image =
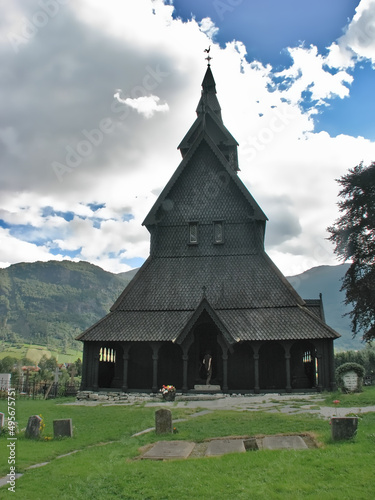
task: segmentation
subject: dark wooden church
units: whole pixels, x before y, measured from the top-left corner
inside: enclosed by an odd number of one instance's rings
[[[208,352],[212,358],[212,384],[219,385],[222,391],[256,393],[270,391],[331,390],[335,387],[333,340],[340,336],[325,323],[321,299],[307,301],[301,298],[266,254],[264,244],[267,217],[238,176],[237,142],[224,125],[211,69],[208,65],[197,110],[197,118],[179,146],[183,159],[143,222],[151,236],[150,256],[112,307],[110,313],[77,337],[84,343],[82,390],[158,391],[163,384],[170,384],[183,391],[194,390],[194,385],[207,383],[202,360]]]

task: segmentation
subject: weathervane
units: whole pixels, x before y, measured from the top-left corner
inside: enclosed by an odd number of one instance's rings
[[[204,49],[204,52],[207,53],[207,57],[205,58],[208,62],[208,66],[210,66],[210,62],[213,58],[209,55],[211,46],[211,44],[208,49]]]

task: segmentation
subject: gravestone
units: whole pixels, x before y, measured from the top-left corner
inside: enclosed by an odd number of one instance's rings
[[[170,410],[168,409],[160,409],[155,412],[155,430],[156,434],[159,434],[172,433],[172,414]]]
[[[54,420],[53,423],[54,438],[67,437],[73,437],[73,432],[72,419],[61,419],[57,420]]]
[[[36,415],[29,417],[28,423],[26,429],[25,434],[25,438],[36,439],[40,438],[42,418],[37,415]]]
[[[353,370],[351,370],[342,375],[342,380],[343,386],[346,392],[355,392],[358,390],[360,383],[360,378],[356,372]]]
[[[354,438],[357,432],[358,422],[358,417],[331,417],[331,426],[332,438],[334,441],[341,440],[346,440]]]
[[[1,432],[4,426],[4,413],[0,412],[0,432]]]

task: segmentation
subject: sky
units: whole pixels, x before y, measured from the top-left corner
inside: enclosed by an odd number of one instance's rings
[[[59,260],[88,261],[116,274],[140,266],[149,254],[149,234],[142,222],[182,159],[177,147],[194,121],[206,64],[204,49],[210,46],[211,64],[225,125],[239,143],[239,176],[268,217],[265,250],[284,274],[290,276],[320,265],[339,265],[326,229],[339,217],[337,206],[339,186],[336,180],[362,161],[366,165],[375,160],[375,85],[375,0],[261,0],[55,0],[15,0],[4,2],[0,24],[0,95],[2,111],[0,117],[0,268],[20,262]]]

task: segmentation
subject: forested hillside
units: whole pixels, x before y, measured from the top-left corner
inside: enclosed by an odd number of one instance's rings
[[[55,261],[48,262],[22,263],[13,265],[4,269],[0,269],[0,338],[11,342],[22,341],[54,347],[63,349],[75,345],[80,348],[82,344],[74,341],[75,337],[82,331],[108,313],[109,309],[131,278],[126,272],[118,275],[107,272],[96,266],[85,262],[76,263],[68,261],[59,262]]]

